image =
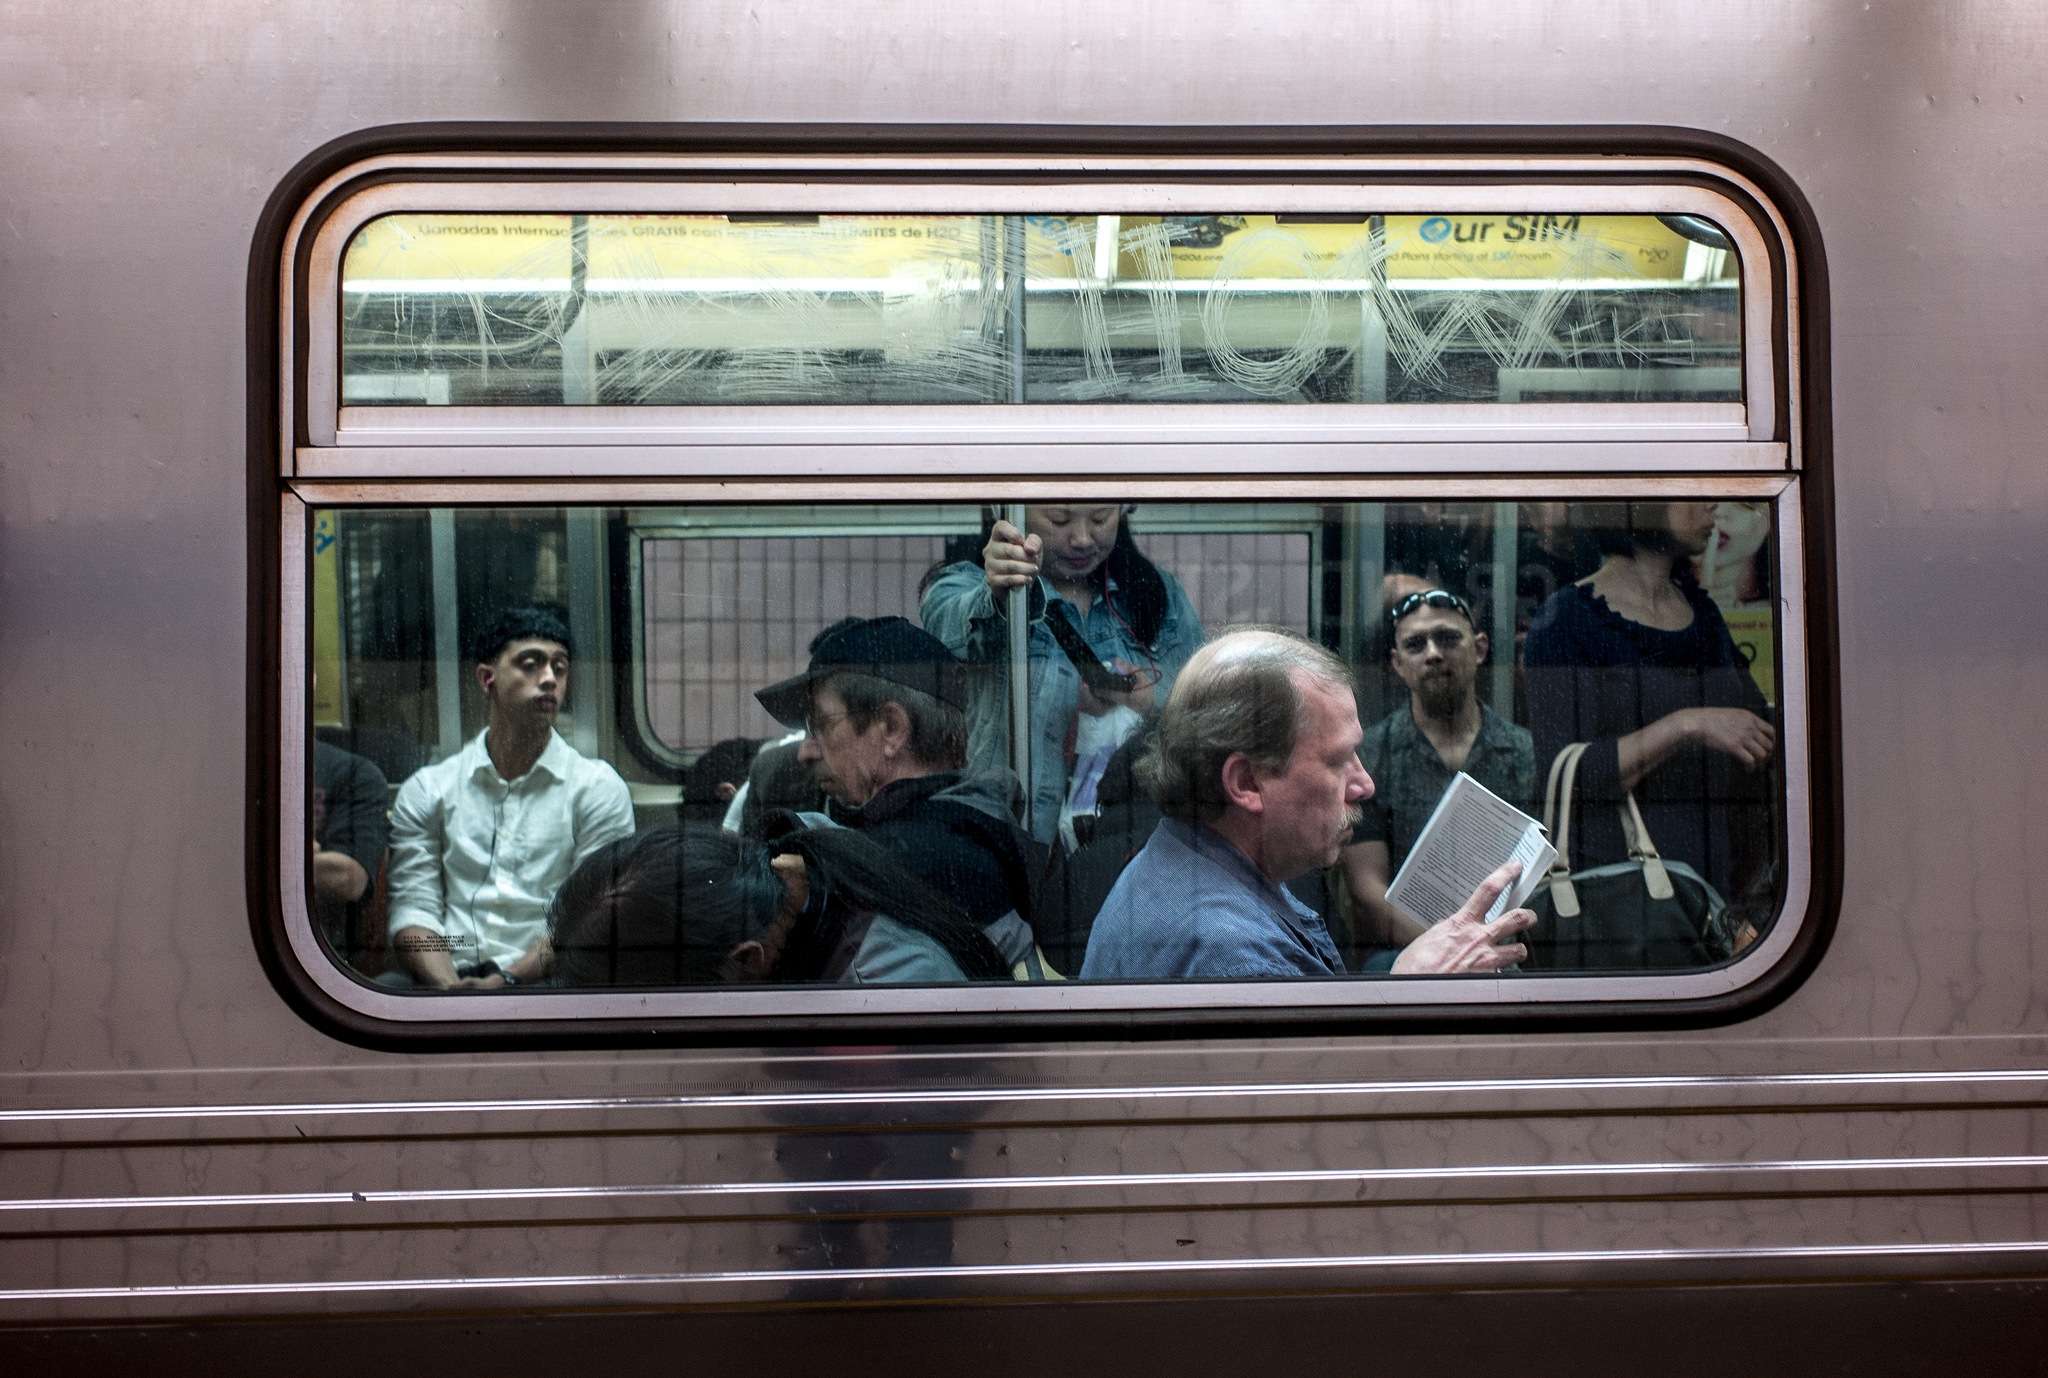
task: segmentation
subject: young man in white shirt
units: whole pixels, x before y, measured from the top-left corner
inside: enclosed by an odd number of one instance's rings
[[[630,792],[611,765],[579,755],[552,727],[566,695],[572,650],[567,627],[545,609],[525,608],[506,612],[477,646],[475,673],[489,703],[488,726],[453,757],[418,771],[404,783],[391,812],[388,928],[395,965],[379,984],[440,990],[488,990],[539,982],[553,967],[546,914],[555,891],[581,861],[601,847],[635,831]]]

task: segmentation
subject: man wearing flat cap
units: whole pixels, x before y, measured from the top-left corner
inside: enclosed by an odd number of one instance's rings
[[[755,697],[776,721],[807,732],[799,753],[834,806],[832,816],[893,853],[979,924],[1011,964],[1036,968],[1036,950],[1029,923],[1030,842],[1016,822],[1022,790],[1011,771],[967,775],[968,731],[957,662],[944,644],[903,617],[867,619],[848,618],[824,631],[814,642],[805,672],[758,691]]]

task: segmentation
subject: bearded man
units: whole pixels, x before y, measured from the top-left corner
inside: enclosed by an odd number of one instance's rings
[[[1409,691],[1409,701],[1367,731],[1358,755],[1378,787],[1340,860],[1354,903],[1356,939],[1369,948],[1402,948],[1423,932],[1418,924],[1386,901],[1386,890],[1454,776],[1461,771],[1513,806],[1529,812],[1536,786],[1532,735],[1479,702],[1474,687],[1489,650],[1489,637],[1478,630],[1467,601],[1441,588],[1415,591],[1395,603],[1389,614],[1393,632],[1389,660]]]

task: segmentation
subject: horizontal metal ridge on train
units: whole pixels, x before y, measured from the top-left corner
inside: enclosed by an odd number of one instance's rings
[[[1955,1098],[2006,1103],[2048,1102],[2048,1073],[2020,1068],[1953,1071],[1432,1079],[1391,1081],[1089,1086],[919,1087],[913,1080],[884,1089],[849,1091],[750,1090],[736,1093],[398,1100],[23,1108],[0,1111],[0,1142],[37,1143],[35,1132],[85,1129],[117,1134],[123,1126],[185,1121],[195,1128],[237,1121],[592,1114],[635,1116],[710,1111],[744,1111],[743,1120],[780,1110],[900,1112],[977,1106],[976,1122],[988,1122],[986,1111],[1007,1106],[1031,1107],[1037,1119],[1047,1107],[1145,1106],[1145,1118],[1163,1118],[1162,1107],[1184,1101],[1191,1116],[1227,1111],[1269,1119],[1310,1112],[1292,1103],[1437,1097],[1459,1102],[1456,1113],[1470,1113],[1482,1104],[1534,1115],[1558,1110],[1571,1097],[1583,1098],[1570,1108],[1671,1110],[1698,1096],[1719,1107],[1734,1095],[1745,1108],[1881,1101],[1908,1103]],[[1356,1108],[1320,1104],[1315,1114],[1363,1113]],[[1413,1113],[1446,1113],[1444,1105],[1416,1109]]]
[[[709,1304],[778,1300],[819,1301],[831,1299],[822,1289],[845,1286],[848,1299],[1016,1295],[1032,1283],[1048,1283],[1052,1295],[1125,1294],[1209,1286],[1232,1290],[1286,1288],[1368,1290],[1379,1287],[1480,1285],[1504,1275],[1524,1286],[1676,1285],[1703,1280],[1761,1282],[1843,1277],[1897,1281],[1952,1273],[1959,1278],[2039,1275],[2048,1269],[2048,1238],[1772,1247],[1460,1252],[1316,1257],[1109,1260],[879,1269],[828,1268],[619,1274],[531,1275],[0,1289],[0,1318],[17,1306],[57,1307],[57,1314],[110,1314],[101,1309],[71,1313],[66,1303],[127,1302],[126,1316],[192,1314],[209,1302],[287,1302],[298,1306],[386,1298],[384,1309],[522,1290],[557,1306],[646,1303]]]
[[[1205,1209],[1255,1204],[1348,1204],[1433,1199],[1454,1190],[1461,1199],[1572,1195],[1589,1199],[1650,1194],[1695,1196],[1848,1190],[1892,1193],[2048,1190],[2048,1155],[1978,1155],[1761,1161],[1565,1162],[1278,1171],[1089,1173],[987,1177],[704,1182],[675,1184],[205,1194],[0,1200],[0,1239],[77,1233],[158,1230],[389,1228],[428,1223],[515,1225],[590,1214],[686,1218],[741,1209],[760,1215],[815,1211],[825,1197],[839,1213],[944,1210],[958,1214],[1031,1210]],[[450,1214],[450,1206],[485,1206],[495,1211]]]

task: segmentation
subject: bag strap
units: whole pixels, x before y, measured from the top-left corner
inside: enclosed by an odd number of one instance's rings
[[[1556,832],[1557,795],[1561,772],[1569,755],[1584,745],[1579,743],[1572,743],[1560,749],[1554,758],[1548,774],[1545,796],[1543,823],[1546,833],[1554,839]],[[1568,814],[1569,803],[1567,799],[1566,808]]]
[[[1562,917],[1574,917],[1580,913],[1580,906],[1570,877],[1569,836],[1572,792],[1579,762],[1590,744],[1579,742],[1561,748],[1554,759],[1547,781],[1544,825],[1549,832],[1555,819],[1556,829],[1552,835],[1556,854],[1546,880],[1555,912]]]
[[[1617,806],[1623,834],[1630,859],[1640,863],[1647,891],[1654,901],[1671,899],[1675,893],[1667,870],[1643,820],[1633,794],[1628,792],[1622,805]]]

